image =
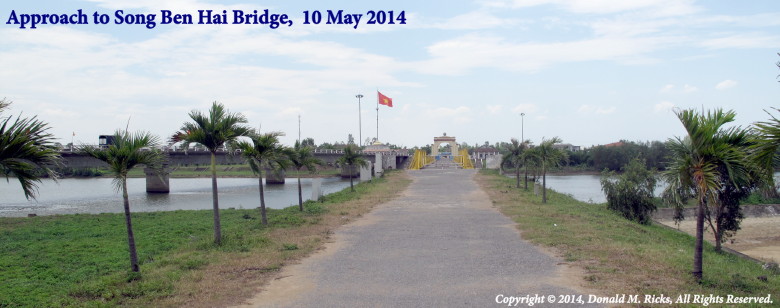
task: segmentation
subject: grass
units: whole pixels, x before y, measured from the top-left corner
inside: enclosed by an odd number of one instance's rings
[[[257,292],[257,288],[267,282],[284,266],[313,252],[323,244],[335,228],[363,215],[376,205],[393,198],[411,182],[403,172],[388,172],[383,178],[356,185],[354,194],[349,189],[326,196],[322,202],[306,202],[304,212],[299,212],[296,206],[278,210],[269,209],[269,226],[260,225],[259,210],[221,209],[224,240],[220,247],[213,244],[212,214],[211,210],[134,213],[133,220],[141,268],[140,275],[130,272],[123,214],[42,216],[29,218],[0,218],[0,307],[42,307],[65,306],[100,307],[109,306],[177,306],[210,307],[237,304]]]
[[[746,296],[765,296],[770,293],[776,305],[780,305],[780,274],[762,269],[761,265],[724,253],[717,253],[709,243],[705,243],[704,260],[704,281],[698,285],[691,277],[694,237],[657,225],[646,226],[631,222],[606,209],[605,205],[594,205],[578,201],[569,196],[548,190],[548,204],[542,204],[541,196],[535,196],[532,190],[514,189],[514,180],[500,175],[496,172],[482,170],[477,177],[479,184],[488,192],[494,205],[503,213],[517,222],[524,238],[534,243],[553,248],[565,261],[584,269],[583,286],[601,291],[605,294],[662,294],[675,297],[679,294],[704,294]]]

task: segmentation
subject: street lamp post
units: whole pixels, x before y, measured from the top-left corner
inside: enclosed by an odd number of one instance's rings
[[[524,178],[524,189],[528,191],[528,170],[527,165],[525,160],[524,158],[523,163],[525,171]],[[524,117],[525,113],[521,113],[521,144],[525,142],[524,135]]]
[[[358,94],[357,93],[356,98],[358,98],[359,112],[359,143],[362,148],[362,125],[361,106],[361,98],[364,97],[362,94]]]
[[[525,113],[521,113],[521,142],[523,142],[525,141],[524,136],[524,117]]]

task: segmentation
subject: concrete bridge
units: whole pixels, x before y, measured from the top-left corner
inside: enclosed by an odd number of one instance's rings
[[[402,168],[408,161],[408,151],[404,150],[398,151],[374,152],[358,152],[372,166],[366,170],[348,170],[342,167],[342,177],[355,177],[360,176],[362,180],[367,172],[369,178],[373,175],[381,174],[383,170]],[[167,166],[184,166],[199,165],[208,166],[211,162],[210,151],[170,151],[166,152]],[[61,152],[63,167],[68,168],[94,168],[107,167],[106,163],[86,155],[70,152]],[[147,192],[158,193],[169,193],[169,170],[158,171],[148,168],[144,170],[146,175]],[[228,165],[245,164],[246,160],[238,152],[216,152],[216,160],[218,165]],[[315,150],[314,155],[329,166],[337,166],[337,161],[344,153],[340,150]],[[284,184],[285,172],[279,172],[268,172],[266,176],[266,183]]]
[[[206,151],[171,151],[166,153],[169,166],[210,165],[210,152]],[[72,152],[61,152],[64,167],[75,168],[89,168],[104,167],[108,166],[104,162],[88,156]],[[218,165],[225,165],[246,164],[245,159],[238,153],[233,153],[221,151],[216,153],[216,160]],[[314,155],[328,165],[335,165],[337,160],[343,155],[343,151],[339,150],[315,150]],[[391,157],[394,158],[394,162],[386,161],[385,166],[390,166],[394,168],[402,166],[407,162],[408,156],[408,152],[404,150],[398,151],[390,151],[383,155],[385,160]],[[359,152],[364,159],[375,164],[376,154]]]

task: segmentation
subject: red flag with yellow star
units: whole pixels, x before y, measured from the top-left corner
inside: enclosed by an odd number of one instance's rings
[[[392,99],[388,97],[381,93],[382,92],[377,91],[378,95],[378,103],[382,105],[385,105],[389,107],[393,107]]]

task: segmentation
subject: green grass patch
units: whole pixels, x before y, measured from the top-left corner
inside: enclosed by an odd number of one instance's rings
[[[327,233],[310,227],[327,220],[338,221],[338,218],[328,218],[332,207],[340,207],[342,203],[366,197],[383,190],[386,179],[376,179],[370,183],[356,184],[356,192],[342,191],[326,196],[322,202],[306,202],[304,212],[298,211],[297,206],[277,210],[268,209],[269,226],[261,226],[258,209],[226,209],[230,204],[222,204],[221,216],[223,238],[222,245],[213,244],[213,219],[212,210],[133,213],[133,222],[141,271],[140,275],[130,272],[126,233],[123,214],[38,216],[27,218],[0,218],[0,307],[113,306],[158,306],[160,299],[185,298],[174,303],[185,302],[202,291],[182,290],[178,286],[183,283],[194,284],[209,277],[215,269],[228,279],[234,275],[277,271],[288,258],[298,258],[316,248]],[[237,258],[247,258],[251,264],[266,264],[239,267],[232,272],[226,264]],[[281,229],[286,238],[274,237]]]
[[[565,261],[575,264],[585,270],[584,285],[601,290],[606,294],[662,294],[675,297],[679,294],[704,294],[746,296],[765,296],[770,293],[776,305],[780,305],[780,274],[762,269],[761,265],[726,253],[717,253],[711,245],[705,242],[704,261],[704,281],[700,285],[691,278],[694,238],[686,234],[657,225],[641,225],[627,220],[607,209],[604,204],[590,204],[578,201],[569,196],[548,190],[548,204],[541,203],[541,195],[537,196],[532,191],[514,188],[514,180],[500,175],[494,171],[482,170],[477,178],[489,194],[494,204],[506,215],[516,221],[524,238],[538,244],[555,248]]]

